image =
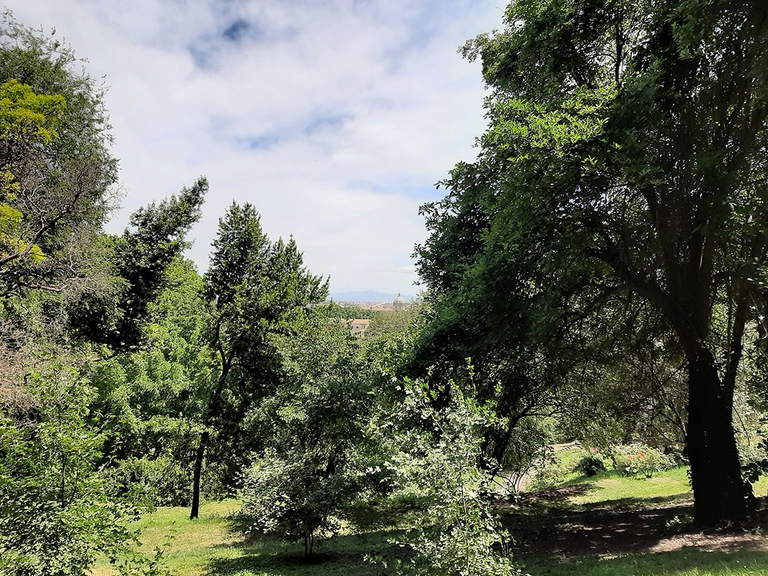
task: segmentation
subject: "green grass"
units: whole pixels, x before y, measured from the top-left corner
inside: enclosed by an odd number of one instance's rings
[[[688,550],[684,550],[651,554],[635,554],[614,558],[581,557],[560,562],[529,562],[522,567],[533,576],[540,574],[551,576],[763,576],[768,575],[768,552],[759,551],[706,552],[692,549]]]
[[[768,576],[768,542],[764,542],[761,550],[746,549],[725,551],[705,551],[691,547],[655,553],[643,552],[612,555],[582,554],[564,558],[556,554],[522,557],[518,559],[524,571],[532,575],[563,576]],[[618,471],[609,470],[590,477],[570,472],[563,474],[560,486],[573,488],[565,499],[553,501],[526,511],[522,509],[522,525],[536,531],[536,523],[544,525],[543,534],[550,519],[542,519],[542,515],[553,514],[563,522],[570,522],[586,513],[644,509],[668,505],[679,505],[692,501],[686,466],[658,473],[649,479],[643,476],[622,476]],[[583,454],[579,448],[570,448],[558,454],[558,470],[570,470]],[[752,487],[756,496],[765,496],[768,489],[768,478],[763,478]],[[659,534],[660,541],[665,534]]]
[[[239,508],[235,500],[203,504],[198,520],[188,520],[189,508],[161,507],[138,522],[137,527],[141,529],[141,550],[150,556],[156,546],[164,549],[165,564],[175,576],[250,576],[295,575],[319,576],[352,574],[361,576],[381,574],[381,567],[363,560],[366,554],[381,554],[388,547],[387,540],[398,532],[392,530],[376,529],[356,535],[349,531],[329,541],[321,543],[313,558],[306,560],[303,553],[303,546],[263,537],[250,539],[244,536],[228,516]],[[91,576],[111,576],[118,573],[106,562],[101,562],[92,569]]]
[[[142,550],[150,556],[156,546],[163,548],[166,565],[176,576],[254,576],[301,575],[314,576],[347,575],[371,576],[389,573],[380,565],[364,561],[366,555],[386,555],[397,551],[387,541],[399,534],[406,525],[418,523],[413,502],[391,503],[389,508],[378,506],[358,507],[350,517],[357,528],[347,527],[340,536],[323,543],[311,561],[304,560],[302,546],[264,537],[247,539],[228,516],[239,507],[235,500],[204,504],[199,520],[189,521],[187,508],[159,508],[136,524],[141,530]],[[587,554],[566,558],[556,554],[517,557],[525,572],[535,576],[768,576],[768,546],[763,550],[738,550],[727,552],[705,552],[692,548],[656,553],[644,552],[608,555]],[[564,479],[564,486],[573,488],[565,500],[539,504],[535,507],[511,512],[509,518],[516,518],[524,533],[536,533],[540,528],[544,538],[555,523],[569,522],[583,514],[609,514],[616,510],[628,510],[685,503],[690,497],[685,467],[656,474],[653,478],[620,476],[616,471],[603,472],[592,478],[569,473]],[[111,576],[117,573],[104,561],[92,569],[91,576]],[[755,494],[764,495],[768,486],[768,478],[756,485]]]
[[[686,468],[682,467],[656,474],[651,479],[641,475],[631,476],[623,476],[615,471],[602,472],[591,478],[582,476],[570,484],[585,484],[589,486],[585,492],[569,499],[570,503],[578,505],[600,504],[609,508],[618,502],[636,501],[640,503],[648,503],[656,501],[667,501],[671,498],[680,499],[687,499],[691,497]]]
[[[560,485],[588,484],[590,488],[580,495],[569,499],[569,504],[580,505],[602,504],[609,507],[617,502],[635,500],[639,503],[652,503],[657,501],[681,500],[692,497],[688,480],[687,467],[680,467],[654,474],[650,479],[641,474],[630,476],[624,476],[616,470],[608,470],[591,477],[570,471],[585,453],[584,449],[577,447],[563,449],[557,454],[558,468],[567,471],[562,475]],[[765,496],[768,492],[768,476],[764,476],[752,486],[755,496]],[[605,463],[610,467],[610,462]]]

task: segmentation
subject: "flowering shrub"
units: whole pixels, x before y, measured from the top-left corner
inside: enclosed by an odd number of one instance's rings
[[[629,475],[642,474],[646,477],[651,478],[654,473],[669,469],[675,466],[673,459],[656,449],[640,444],[632,444],[619,447],[613,457],[615,468],[625,475]]]

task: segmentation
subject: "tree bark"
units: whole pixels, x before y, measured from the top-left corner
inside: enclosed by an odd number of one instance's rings
[[[193,473],[193,477],[192,500],[190,512],[190,521],[199,517],[200,492],[200,485],[202,466],[208,441],[210,436],[209,430],[205,430],[201,435],[200,442],[197,449],[195,459]]]
[[[687,451],[691,467],[691,479],[694,498],[694,516],[697,524],[712,525],[722,521],[743,519],[747,514],[747,502],[748,490],[742,480],[737,448],[732,423],[733,391],[721,382],[712,353],[701,345],[688,354],[689,372],[689,397]]]
[[[190,520],[197,518],[199,513],[200,489],[201,472],[206,450],[210,437],[210,430],[208,427],[211,425],[213,416],[219,412],[220,408],[221,396],[223,392],[229,372],[232,366],[231,358],[226,358],[221,349],[222,367],[217,384],[209,401],[203,423],[206,428],[201,434],[200,442],[196,452],[193,473],[193,479],[192,500],[190,512]]]

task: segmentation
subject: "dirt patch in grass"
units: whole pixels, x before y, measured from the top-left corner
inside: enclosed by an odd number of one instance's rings
[[[768,520],[768,499],[760,498],[758,512],[744,523],[700,530],[693,525],[693,501],[673,497],[644,500],[629,498],[596,506],[567,506],[568,500],[590,489],[583,484],[549,489],[526,495],[515,505],[504,510],[505,524],[515,540],[517,558],[534,557],[571,558],[581,556],[614,557],[629,554],[671,552],[686,548],[710,552],[718,551],[751,550],[768,551],[768,538],[764,535]]]

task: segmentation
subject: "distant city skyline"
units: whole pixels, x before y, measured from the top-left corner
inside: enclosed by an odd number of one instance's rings
[[[406,301],[414,300],[416,296],[409,294],[400,292],[394,293],[387,293],[371,290],[362,290],[360,291],[330,292],[329,298],[338,301],[361,302],[393,302],[397,296],[401,296]]]
[[[263,229],[273,238],[294,236],[311,272],[331,277],[331,291],[375,290],[387,293],[417,293],[413,246],[427,238],[423,220],[416,212],[422,203],[441,198],[445,192],[434,187],[458,161],[475,158],[474,141],[484,130],[480,63],[463,61],[456,50],[467,39],[501,26],[504,6],[482,0],[393,0],[302,2],[271,0],[135,0],[131,3],[102,0],[10,0],[6,5],[21,23],[50,32],[70,43],[92,77],[103,78],[121,172],[122,209],[107,230],[121,233],[134,209],[178,191],[204,173],[212,185],[202,219],[189,236],[195,243],[188,255],[204,271],[219,219],[232,202],[252,202],[261,213]]]

